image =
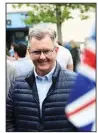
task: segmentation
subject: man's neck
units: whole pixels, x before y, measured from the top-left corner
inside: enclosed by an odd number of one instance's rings
[[[26,57],[20,57],[18,56],[16,60],[23,59]]]

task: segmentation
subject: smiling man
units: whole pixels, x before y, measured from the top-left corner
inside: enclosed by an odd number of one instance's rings
[[[29,35],[29,40],[30,48],[29,50],[30,56],[34,64],[34,69],[30,75],[23,77],[18,77],[11,87],[7,98],[6,117],[7,122],[6,123],[7,127],[7,131],[30,132],[36,131],[39,132],[39,131],[44,132],[66,132],[77,131],[77,130],[68,120],[65,113],[64,112],[71,89],[71,88],[74,83],[76,78],[76,74],[71,71],[63,69],[56,60],[58,49],[55,42],[55,36],[53,30],[47,28],[45,29],[38,28],[34,28],[30,34]]]
[[[39,35],[39,37],[31,37],[33,33],[31,33],[30,44],[30,55],[33,62],[35,66],[36,70],[36,73],[37,71],[38,75],[43,76],[51,71],[53,67],[54,67],[56,63],[55,59],[57,54],[58,49],[55,45],[55,41],[53,40],[52,42],[52,39],[55,39],[53,38],[48,37],[50,36],[46,33],[45,37],[43,34]]]

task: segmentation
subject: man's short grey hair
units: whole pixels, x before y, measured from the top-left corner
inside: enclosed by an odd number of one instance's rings
[[[30,41],[33,37],[39,40],[43,39],[47,34],[51,39],[54,45],[55,45],[56,34],[55,30],[54,30],[50,28],[33,28],[28,37],[28,41]]]

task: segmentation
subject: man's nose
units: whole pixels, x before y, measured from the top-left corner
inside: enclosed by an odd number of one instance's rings
[[[42,52],[41,51],[40,58],[41,59],[45,59],[46,57],[44,53]]]

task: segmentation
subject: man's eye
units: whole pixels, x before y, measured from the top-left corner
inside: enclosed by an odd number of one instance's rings
[[[44,50],[43,52],[46,54],[50,52],[50,50]]]
[[[37,55],[40,54],[40,51],[34,51],[33,53]]]

